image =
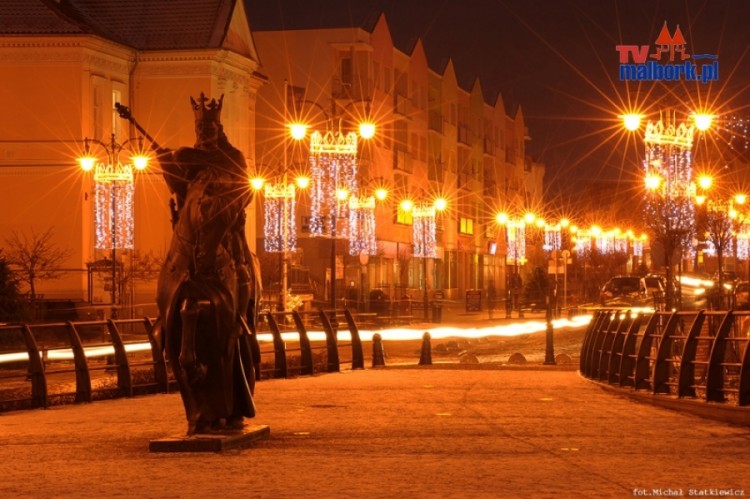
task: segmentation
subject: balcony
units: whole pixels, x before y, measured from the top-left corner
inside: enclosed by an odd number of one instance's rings
[[[431,130],[441,134],[443,133],[443,117],[441,113],[434,111],[430,111],[428,115],[428,126],[429,130]]]
[[[457,138],[459,143],[466,145],[471,145],[471,133],[469,127],[466,125],[459,125],[457,131]]]
[[[372,83],[368,80],[359,78],[355,75],[351,81],[346,81],[339,78],[334,79],[332,83],[332,96],[336,99],[356,101],[365,101],[371,99],[372,95]]]
[[[408,173],[413,173],[413,168],[411,160],[410,155],[407,151],[401,150],[395,150],[394,155],[393,166],[394,170],[397,170]]]
[[[406,97],[402,95],[396,94],[394,96],[394,113],[403,116],[409,116],[411,109],[411,101]]]

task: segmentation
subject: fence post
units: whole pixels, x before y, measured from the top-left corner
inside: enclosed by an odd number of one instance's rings
[[[320,309],[319,313],[326,336],[327,358],[327,372],[340,372],[340,364],[338,352],[337,337],[337,333],[331,319],[336,317],[336,311],[332,309],[330,318],[327,312],[322,309]]]
[[[375,333],[372,338],[373,344],[373,348],[372,367],[381,366],[385,366],[385,357],[384,350],[382,342],[382,337],[379,333]]]
[[[423,342],[420,356],[419,365],[432,365],[431,348],[431,344],[430,342],[431,336],[428,331],[423,334]]]
[[[364,365],[363,350],[359,333],[358,327],[351,313],[347,307],[344,311],[345,318],[347,323],[351,338],[352,356],[352,369],[364,369]]]
[[[301,362],[301,375],[312,375],[314,371],[312,353],[312,349],[305,324],[298,311],[295,310],[291,313],[299,335]]]

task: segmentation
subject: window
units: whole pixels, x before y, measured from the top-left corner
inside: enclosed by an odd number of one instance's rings
[[[473,220],[462,216],[459,220],[459,233],[466,234],[470,235],[474,233],[473,224]]]
[[[413,217],[411,212],[403,210],[399,205],[396,209],[395,223],[409,225],[413,224]]]

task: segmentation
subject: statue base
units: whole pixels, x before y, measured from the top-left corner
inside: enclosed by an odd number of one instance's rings
[[[220,452],[232,449],[244,448],[257,441],[267,437],[270,433],[270,427],[266,425],[248,425],[238,431],[228,431],[209,434],[198,434],[191,436],[178,436],[149,441],[149,451],[165,453],[184,452]]]

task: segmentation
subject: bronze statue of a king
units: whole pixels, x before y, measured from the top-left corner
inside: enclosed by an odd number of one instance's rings
[[[250,334],[255,325],[260,294],[260,278],[258,260],[249,248],[245,234],[245,209],[252,198],[247,179],[246,165],[242,153],[229,143],[220,121],[223,98],[209,100],[202,92],[197,100],[191,98],[195,119],[196,142],[194,147],[183,147],[173,151],[155,145],[164,178],[173,196],[171,204],[173,232],[170,247],[158,279],[157,298],[160,319],[157,327],[182,396],[188,423],[187,435],[242,428],[244,419],[255,416],[253,396],[255,379]]]

